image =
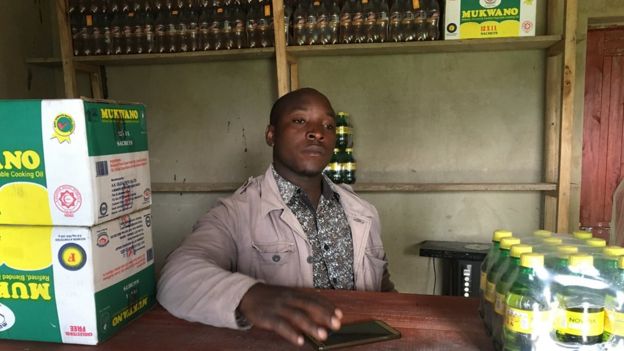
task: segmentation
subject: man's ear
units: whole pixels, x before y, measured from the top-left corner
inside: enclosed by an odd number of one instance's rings
[[[271,148],[274,144],[274,137],[275,127],[272,125],[268,125],[265,132],[265,138],[267,145],[271,146]]]

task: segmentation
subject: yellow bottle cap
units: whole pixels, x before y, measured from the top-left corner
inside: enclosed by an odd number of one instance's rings
[[[552,234],[552,232],[547,230],[537,230],[533,232],[533,236],[537,237],[546,238],[551,236]]]
[[[624,255],[624,248],[619,246],[608,246],[603,249],[603,253],[608,256],[612,256],[617,257],[615,256],[620,256]]]
[[[493,239],[492,240],[496,242],[500,242],[503,238],[512,236],[512,232],[507,230],[496,230],[493,235]]]
[[[593,256],[585,254],[573,254],[569,256],[569,267],[574,267],[579,268],[585,266],[585,267],[589,266],[593,266]]]
[[[544,263],[544,256],[543,254],[533,253],[526,253],[521,255],[521,266],[529,268],[536,268],[543,267]]]
[[[569,245],[563,245],[557,247],[557,253],[562,254],[574,254],[578,253],[578,247]]]
[[[510,252],[510,256],[513,257],[517,258],[521,257],[522,254],[527,253],[531,253],[533,248],[529,245],[521,244],[517,244],[512,246],[511,247]]]
[[[572,233],[575,238],[582,240],[586,240],[592,238],[592,233],[587,231],[575,231]]]
[[[339,112],[338,111],[337,116],[348,116],[350,115],[346,112]]]
[[[559,245],[562,243],[562,239],[560,238],[553,237],[543,238],[543,242],[548,245]]]
[[[510,250],[511,246],[516,245],[521,243],[521,241],[519,238],[511,237],[506,237],[500,240],[500,249],[506,250]]]
[[[592,238],[585,240],[586,244],[591,247],[606,247],[606,242],[604,239],[598,238]]]
[[[619,269],[624,269],[624,256],[622,257],[620,257],[619,260]]]

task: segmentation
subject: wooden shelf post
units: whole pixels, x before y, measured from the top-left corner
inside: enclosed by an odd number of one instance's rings
[[[76,80],[76,74],[73,59],[72,39],[67,11],[67,0],[56,0],[56,12],[58,28],[59,32],[60,52],[63,70],[65,93],[65,98],[75,98],[79,97]]]
[[[289,84],[289,69],[286,54],[286,45],[284,13],[284,9],[283,0],[272,0],[273,8],[273,22],[275,39],[274,40],[275,54],[277,78],[278,97],[281,97],[290,91]]]

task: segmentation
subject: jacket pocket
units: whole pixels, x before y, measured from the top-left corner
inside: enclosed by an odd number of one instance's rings
[[[258,255],[260,264],[273,265],[283,265],[291,260],[295,249],[295,244],[290,242],[253,242],[252,244]]]
[[[366,247],[364,258],[364,267],[366,286],[366,290],[380,291],[384,272],[387,263],[384,259],[385,253],[383,247],[384,246]]]

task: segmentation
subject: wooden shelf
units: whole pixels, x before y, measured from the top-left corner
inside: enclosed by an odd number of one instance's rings
[[[358,183],[353,186],[353,189],[358,192],[410,193],[418,192],[509,192],[556,191],[557,187],[555,183]],[[152,192],[161,193],[200,193],[223,192],[231,192],[235,190],[243,184],[243,181],[238,183],[152,183]]]
[[[285,51],[292,57],[330,56],[408,54],[439,53],[446,52],[472,52],[518,50],[543,49],[554,47],[562,40],[560,35],[541,36],[520,38],[502,38],[415,42],[387,43],[345,44],[306,46],[289,46]],[[119,55],[83,56],[73,57],[73,62],[96,65],[133,65],[190,63],[213,61],[264,59],[275,57],[274,48],[262,48],[190,52],[180,53]],[[62,61],[57,58],[32,58],[25,61],[30,64],[52,67],[60,67]]]
[[[352,55],[373,55],[406,54],[461,52],[505,51],[516,50],[546,49],[554,46],[562,40],[561,35],[546,35],[533,37],[511,38],[473,39],[457,40],[425,41],[414,42],[386,43],[345,44],[327,45],[303,46],[290,46],[286,48],[287,53],[292,57]]]

